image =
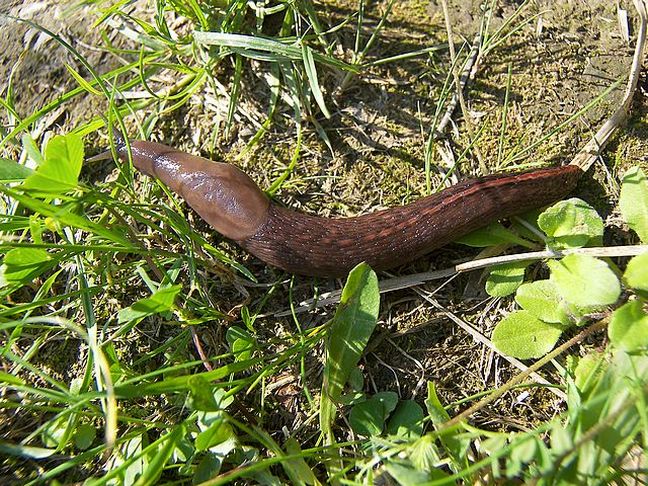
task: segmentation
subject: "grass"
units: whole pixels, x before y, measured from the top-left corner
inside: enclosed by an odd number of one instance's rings
[[[91,484],[223,483],[370,484],[386,473],[401,484],[451,484],[515,480],[557,483],[631,480],[645,475],[644,445],[647,435],[645,351],[586,353],[591,347],[606,346],[601,334],[610,319],[608,310],[565,336],[555,349],[521,373],[450,325],[449,316],[486,329],[513,306],[512,300],[476,297],[469,277],[378,297],[376,275],[362,267],[349,277],[340,307],[300,312],[299,302],[340,288],[342,283],[294,277],[264,266],[212,232],[177,197],[155,181],[137,174],[129,163],[88,164],[55,177],[68,181],[63,189],[2,185],[0,341],[1,475],[22,484],[87,482]],[[461,174],[471,174],[481,152],[490,169],[529,167],[575,153],[578,144],[562,142],[589,136],[585,115],[597,120],[613,101],[604,87],[594,86],[587,101],[568,113],[542,112],[524,104],[527,47],[536,45],[531,28],[543,14],[524,3],[519,9],[506,8],[502,19],[485,7],[473,26],[481,32],[480,71],[466,96],[469,102],[446,143],[436,132],[470,49],[458,41],[454,58],[449,54],[443,16],[415,2],[278,2],[266,6],[244,2],[157,2],[149,11],[138,4],[83,1],[82,17],[95,31],[90,50],[48,27],[46,19],[8,19],[43,34],[53,48],[66,53],[66,88],[26,111],[20,60],[7,76],[2,95],[3,180],[32,177],[23,166],[50,159],[48,118],[59,110],[103,104],[63,127],[69,152],[80,146],[75,136],[85,137],[86,154],[112,144],[106,120],[134,138],[161,140],[185,150],[241,165],[271,194],[289,206],[330,215],[356,214],[391,202],[406,203],[441,187]],[[439,269],[475,253],[455,246],[437,256]],[[642,145],[632,132],[613,149],[617,156]],[[400,271],[404,275],[428,268],[426,259]],[[610,228],[611,238],[634,243],[630,234]],[[520,121],[525,108],[535,119],[528,125]],[[539,371],[549,384],[528,380]],[[539,244],[522,231],[528,245]],[[548,82],[538,78],[532,90]]]

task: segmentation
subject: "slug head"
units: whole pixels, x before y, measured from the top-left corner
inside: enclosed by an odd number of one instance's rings
[[[263,191],[243,172],[230,164],[215,162],[183,152],[162,144],[145,141],[133,141],[130,143],[134,167],[150,175],[156,177],[181,196],[203,219],[224,236],[236,241],[242,241],[254,235],[266,222],[270,201]],[[119,147],[120,158],[127,159],[127,148]]]

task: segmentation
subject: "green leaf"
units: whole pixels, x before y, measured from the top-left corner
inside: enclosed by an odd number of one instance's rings
[[[290,465],[295,475],[305,484],[310,485],[320,484],[312,470],[308,465],[303,457],[299,457],[286,460]],[[292,456],[293,455],[304,454],[298,442],[293,438],[289,436],[284,446],[287,453]]]
[[[215,477],[220,471],[222,463],[219,457],[214,454],[209,453],[203,457],[195,468],[192,483],[195,484],[201,484]]]
[[[195,440],[195,446],[197,451],[205,451],[219,444],[225,443],[226,441],[235,440],[235,435],[232,426],[223,419],[215,421],[206,429],[198,434]]]
[[[0,440],[0,453],[3,455],[10,455],[23,458],[32,459],[44,459],[51,456],[57,452],[56,449],[50,448],[44,448],[27,446],[14,444]]]
[[[96,429],[89,424],[80,424],[77,428],[75,433],[73,437],[77,449],[81,450],[85,450],[89,448],[95,440],[96,436]]]
[[[577,248],[585,246],[592,241],[599,243],[603,234],[604,225],[602,219],[594,209],[585,202],[577,198],[573,198],[564,201],[560,201],[544,211],[538,218],[538,225],[550,238],[547,243],[550,248],[560,249],[571,248]]]
[[[56,263],[52,258],[48,252],[42,249],[24,247],[9,250],[5,255],[2,265],[0,267],[0,288],[11,285],[24,284],[32,282],[35,278]]]
[[[23,180],[33,173],[33,170],[12,160],[0,157],[0,182],[19,181]]]
[[[70,424],[69,417],[61,416],[60,417],[50,420],[41,431],[41,440],[44,446],[49,447],[60,449],[64,444],[61,442],[68,436],[67,431]]]
[[[435,469],[435,465],[441,462],[439,451],[435,443],[437,438],[432,434],[426,434],[415,441],[409,446],[407,455],[416,469],[420,471],[429,471]]]
[[[356,392],[361,392],[363,388],[364,384],[364,377],[360,368],[356,367],[351,370],[348,380],[348,383],[352,390]]]
[[[401,400],[389,420],[386,430],[387,434],[395,436],[402,439],[413,440],[421,437],[423,430],[423,426],[422,422],[424,417],[423,409],[413,400]]]
[[[383,431],[385,420],[385,415],[384,408],[380,400],[372,398],[352,407],[349,417],[349,422],[354,432],[359,435],[366,437],[370,437],[379,436]]]
[[[193,31],[193,37],[198,44],[213,45],[228,47],[234,52],[243,56],[266,61],[281,61],[286,60],[299,61],[303,60],[303,54],[299,47],[273,39],[257,36],[219,32]],[[325,56],[316,52],[312,52],[313,57],[316,62],[326,64],[347,71],[358,72],[359,68],[329,56]]]
[[[369,399],[354,406],[351,410],[349,417],[349,422],[352,428],[356,433],[367,437],[378,436],[382,433],[386,419],[396,407],[398,402],[398,397],[396,393],[387,391],[377,393]]]
[[[522,310],[511,313],[498,323],[493,332],[492,340],[498,350],[507,355],[522,359],[537,358],[543,356],[553,348],[563,332],[563,326],[541,321],[527,311]]]
[[[0,383],[3,383],[11,385],[24,385],[25,383],[22,379],[16,376],[15,376],[3,371],[0,371]]]
[[[505,264],[499,265],[492,268],[485,285],[486,292],[490,295],[496,297],[505,297],[515,292],[519,286],[524,282],[525,269],[531,262],[513,262]]]
[[[613,312],[608,329],[608,333],[611,343],[618,348],[628,352],[634,352],[648,347],[648,316],[643,310],[643,305],[641,300],[635,300],[625,304]]]
[[[178,425],[173,427],[169,433],[165,436],[162,444],[153,453],[147,466],[141,475],[134,484],[134,486],[152,486],[157,484],[166,464],[185,432],[185,425]]]
[[[313,96],[325,117],[329,119],[331,116],[325,104],[324,97],[321,91],[319,84],[313,53],[311,48],[304,44],[302,44],[302,54],[304,67]]]
[[[426,400],[424,402],[428,413],[434,425],[439,425],[449,420],[450,416],[443,406],[437,395],[434,382],[428,380],[428,392]]]
[[[568,302],[580,307],[599,307],[614,304],[620,296],[621,290],[618,278],[605,262],[591,256],[572,254],[559,261],[549,261],[548,265],[551,271],[550,280],[556,287],[560,295]]]
[[[427,471],[420,471],[408,465],[391,460],[384,465],[385,469],[396,482],[396,484],[403,486],[418,486],[422,484],[426,484],[432,479],[442,479],[447,476],[439,470],[435,469],[429,472]],[[379,481],[381,482],[376,484],[390,484],[388,481]]]
[[[571,321],[564,304],[554,284],[549,280],[539,280],[521,285],[517,291],[515,299],[521,308],[529,312],[537,318],[545,322],[569,325]]]
[[[129,307],[121,310],[118,314],[118,321],[120,324],[143,318],[154,314],[168,311],[172,308],[175,298],[182,288],[182,285],[173,285],[159,289],[149,297],[140,300],[136,302]]]
[[[485,247],[503,244],[521,244],[527,246],[528,242],[509,229],[504,226],[500,223],[496,222],[478,230],[472,232],[456,241],[456,242],[473,247]]]
[[[592,352],[578,359],[573,373],[574,375],[574,383],[579,391],[582,393],[588,392],[593,384],[600,378],[602,373],[605,371],[604,362],[605,354],[603,353]]]
[[[375,273],[366,263],[361,263],[350,272],[341,296],[341,300],[329,330],[329,335],[326,344],[326,361],[323,375],[322,396],[320,406],[320,424],[324,433],[331,437],[331,426],[335,413],[335,403],[339,401],[352,369],[356,367],[363,352],[376,325],[379,308],[380,297],[377,278]]]
[[[648,181],[642,170],[638,167],[634,167],[627,171],[624,175],[622,182],[619,202],[619,206],[624,219],[632,229],[636,232],[643,243],[648,243]]]
[[[234,355],[236,361],[241,361],[249,359],[256,348],[256,339],[246,330],[238,326],[231,326],[226,333],[226,339],[230,345],[230,350]]]
[[[190,377],[187,383],[190,393],[188,398],[189,402],[189,406],[192,410],[207,411],[218,411],[222,409],[214,397],[214,388],[211,383],[201,376],[196,375]]]
[[[27,189],[33,189],[43,192],[54,192],[61,193],[77,187],[78,179],[83,161],[84,153],[83,143],[81,137],[73,132],[65,136],[56,136],[48,142],[45,152],[45,161],[37,168],[35,172],[25,179],[22,188]]]
[[[95,223],[82,216],[73,213],[67,205],[47,204],[37,199],[13,190],[7,186],[0,184],[0,191],[17,201],[30,210],[46,217],[50,217],[55,221],[64,226],[68,226],[81,229],[90,233],[103,237],[108,240],[119,244],[126,248],[125,250],[137,248],[118,230],[108,228],[104,225]]]
[[[648,253],[644,253],[634,257],[629,261],[623,276],[624,283],[629,287],[641,292],[645,298],[648,293]]]

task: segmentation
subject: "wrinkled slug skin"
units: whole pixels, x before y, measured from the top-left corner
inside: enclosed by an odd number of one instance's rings
[[[583,171],[577,167],[570,165],[515,174],[499,175],[465,181],[431,196],[422,198],[411,204],[352,218],[328,219],[296,212],[274,204],[248,176],[235,167],[177,151],[165,145],[135,140],[131,145],[134,165],[144,172],[159,179],[184,198],[191,207],[215,229],[266,263],[296,274],[330,277],[344,276],[356,264],[365,261],[378,270],[405,264],[494,221],[553,203],[572,192]],[[125,158],[125,148],[119,152]]]

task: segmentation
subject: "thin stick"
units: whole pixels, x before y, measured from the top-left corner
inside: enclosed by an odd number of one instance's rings
[[[478,60],[482,57],[480,56],[482,37],[482,32],[478,31],[473,40],[471,50],[468,56],[459,81],[459,86],[452,96],[447,106],[443,116],[435,128],[432,137],[435,140],[442,138],[446,128],[449,123],[456,108],[459,102],[460,96],[466,88],[469,82],[473,80],[478,70],[479,65]],[[454,54],[450,56],[454,59]]]
[[[605,329],[607,325],[607,320],[597,322],[563,344],[529,367],[523,372],[515,376],[505,384],[497,389],[492,393],[450,420],[440,425],[437,431],[450,428],[469,418],[473,414],[499,398],[514,387],[522,382],[545,365],[574,345],[580,342],[595,332]]]
[[[461,273],[477,270],[500,264],[515,262],[561,258],[571,254],[587,255],[597,257],[625,257],[634,256],[648,252],[648,245],[631,245],[627,246],[597,247],[580,248],[560,250],[546,250],[484,258],[470,261],[437,271],[425,272],[379,281],[380,293],[386,293],[417,286],[429,281],[453,277]],[[294,311],[298,314],[339,302],[341,291],[337,290],[332,292],[323,294],[317,301],[310,299],[301,303]],[[283,311],[273,315],[278,316],[289,315],[292,311]]]
[[[452,70],[452,74],[455,82],[457,99],[458,99],[466,125],[466,127],[471,141],[475,139],[473,127],[470,118],[463,94],[463,87],[459,78],[454,68],[456,56],[454,49],[453,34],[447,0],[441,0],[442,7],[444,15],[446,30],[448,38],[449,51],[451,59]],[[474,145],[474,151],[479,163],[480,169],[482,173],[486,173],[486,166],[483,160],[483,157],[477,145]],[[480,46],[481,42],[476,45]],[[478,35],[480,35],[480,31],[478,31]],[[475,47],[474,43],[473,48]]]
[[[460,327],[476,341],[487,347],[524,373],[528,371],[529,368],[516,358],[509,356],[501,355],[492,342],[471,325],[443,307],[437,300],[430,297],[425,292],[417,288],[413,288],[419,295],[437,309],[450,320]],[[535,372],[531,372],[530,376],[539,383],[549,386],[549,390],[562,400],[566,400],[567,396],[562,390],[552,387],[550,382]]]

